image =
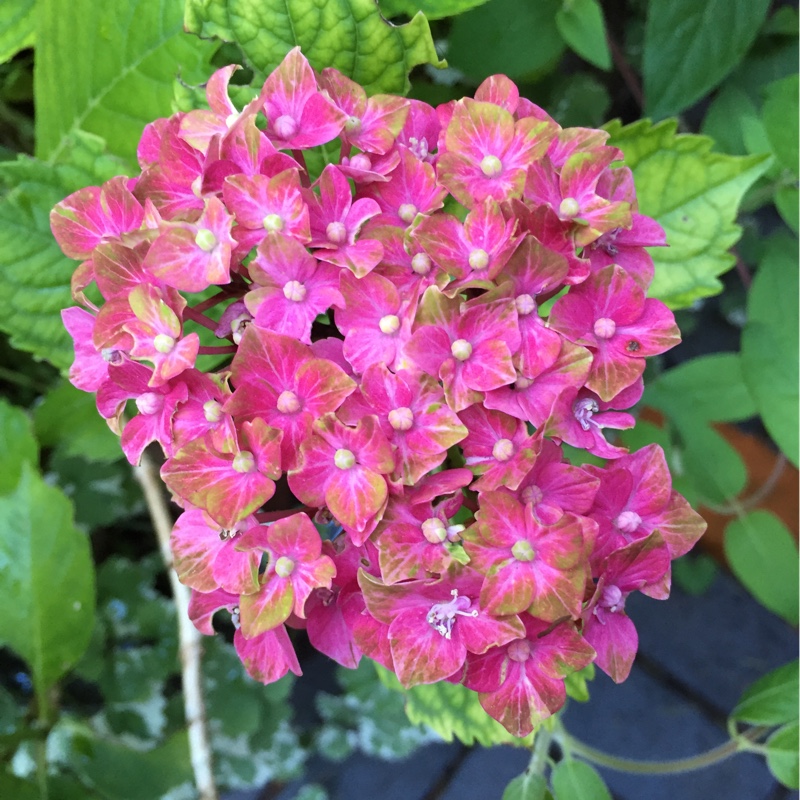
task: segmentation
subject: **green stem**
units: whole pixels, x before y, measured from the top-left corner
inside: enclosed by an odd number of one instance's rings
[[[40,800],[48,800],[49,796],[49,792],[47,774],[46,743],[46,739],[38,739],[35,746],[36,752],[36,762],[37,782],[39,790],[39,794]]]
[[[534,774],[544,775],[544,771],[546,766],[551,742],[553,737],[553,733],[546,725],[541,725],[536,732],[528,772]]]
[[[559,738],[568,750],[600,766],[619,771],[635,774],[660,775],[679,774],[697,770],[716,764],[743,750],[749,750],[752,744],[771,728],[757,727],[749,730],[736,739],[732,739],[706,752],[691,757],[666,761],[637,760],[618,757],[596,749],[574,738],[562,729]]]

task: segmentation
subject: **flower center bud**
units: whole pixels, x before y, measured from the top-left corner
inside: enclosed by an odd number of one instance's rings
[[[354,116],[350,116],[345,123],[344,129],[346,133],[356,135],[360,133],[362,129],[362,122],[360,118]]]
[[[163,354],[167,354],[171,352],[175,346],[176,340],[167,334],[159,334],[154,337],[153,344],[156,351]]]
[[[543,499],[543,493],[540,487],[532,485],[522,489],[520,496],[524,504],[532,503],[534,505],[539,504]]]
[[[600,410],[597,402],[590,398],[584,398],[577,401],[573,406],[573,414],[583,430],[586,431],[590,430],[592,416]]]
[[[472,250],[469,255],[468,262],[472,270],[478,271],[486,269],[489,263],[489,255],[485,250],[478,248]]]
[[[195,239],[196,245],[202,250],[206,252],[210,252],[217,246],[217,238],[211,230],[204,228],[200,228],[196,234]]]
[[[146,392],[138,397],[135,402],[138,410],[141,414],[150,415],[155,414],[163,408],[164,402],[164,396],[153,392]]]
[[[284,414],[293,414],[300,410],[302,404],[299,398],[294,392],[285,389],[279,396],[277,400],[277,410]]]
[[[465,361],[472,355],[473,348],[470,342],[464,339],[458,339],[451,344],[451,352],[454,358],[460,361]]]
[[[532,561],[535,557],[535,553],[529,541],[525,540],[518,540],[512,547],[512,554],[517,561],[527,562]]]
[[[461,540],[461,533],[465,530],[465,526],[462,524],[455,524],[447,527],[447,537],[448,541],[453,542],[457,542]]]
[[[616,322],[612,319],[603,317],[595,321],[593,329],[596,337],[600,339],[609,339],[615,334],[616,328]]]
[[[531,646],[527,639],[520,639],[512,642],[509,646],[507,652],[509,658],[516,662],[523,662],[523,663],[529,659],[531,654]]]
[[[391,314],[382,317],[379,321],[379,329],[385,334],[390,335],[396,333],[399,329],[400,325],[400,321],[398,316]]]
[[[326,237],[328,241],[334,244],[341,244],[346,241],[347,231],[345,225],[339,221],[333,221],[326,226]]]
[[[407,407],[399,407],[390,411],[388,415],[388,420],[392,428],[399,431],[407,431],[413,426],[414,418],[413,411]]]
[[[533,379],[520,374],[518,375],[514,385],[516,390],[523,391],[530,387],[534,383]]]
[[[633,511],[623,511],[614,521],[614,525],[621,531],[628,534],[633,534],[638,528],[642,521],[642,520],[639,514]]]
[[[580,206],[577,200],[571,197],[567,197],[562,200],[559,206],[559,216],[569,218],[575,217],[580,211]]]
[[[205,420],[210,423],[217,423],[222,417],[223,413],[221,404],[215,400],[209,400],[203,404],[203,411]]]
[[[447,602],[433,605],[427,615],[426,619],[429,624],[446,639],[451,640],[452,630],[457,616],[478,617],[478,609],[471,609],[471,600],[467,597],[458,595],[458,589],[453,589],[451,593],[453,599]]]
[[[625,605],[622,591],[615,585],[608,585],[604,587],[599,603],[599,605],[607,609],[612,612],[622,611]]]
[[[363,171],[370,171],[372,167],[371,159],[365,154],[361,153],[354,156],[350,161],[350,167]]]
[[[480,161],[480,168],[483,174],[487,177],[495,177],[502,172],[502,163],[498,157],[491,155],[487,155]]]
[[[280,215],[273,213],[264,216],[262,223],[265,230],[273,232],[282,230],[284,226],[284,222]]]
[[[286,299],[295,302],[300,302],[305,299],[307,292],[306,287],[300,282],[296,280],[291,280],[286,283],[283,288],[283,293]]]
[[[240,451],[234,458],[232,465],[233,470],[240,473],[247,473],[255,470],[255,460],[253,454],[248,451]]]
[[[515,299],[516,310],[520,316],[526,316],[532,313],[536,308],[536,303],[533,297],[529,294],[525,293],[517,296]]]
[[[281,578],[286,578],[290,576],[295,567],[295,562],[291,559],[285,556],[280,556],[275,563],[275,573]]]
[[[422,527],[423,535],[428,542],[432,544],[439,544],[443,542],[447,539],[447,530],[443,522],[437,518],[429,518],[423,522]]]
[[[281,115],[274,121],[274,129],[277,136],[282,139],[288,139],[292,137],[296,134],[298,127],[297,123],[294,118],[288,115]]]
[[[507,461],[514,455],[514,445],[512,441],[506,438],[498,440],[494,445],[492,451],[492,456],[497,460],[503,462]]]
[[[399,218],[408,224],[413,222],[418,212],[418,210],[416,206],[410,203],[405,203],[400,205],[398,212]]]
[[[344,470],[352,468],[356,462],[355,455],[349,449],[337,449],[334,455],[334,463],[337,468]]]
[[[123,359],[122,355],[120,351],[112,348],[104,348],[101,352],[102,359],[107,363],[114,365],[118,365],[122,363]]]
[[[419,275],[425,275],[431,270],[431,259],[424,253],[421,252],[414,255],[411,262],[412,271]]]

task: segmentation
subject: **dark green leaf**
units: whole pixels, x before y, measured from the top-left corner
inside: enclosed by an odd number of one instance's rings
[[[684,592],[696,596],[702,595],[709,589],[719,571],[716,561],[705,553],[697,552],[682,557],[674,561],[672,565],[672,575],[674,584],[678,585]]]
[[[555,19],[558,30],[564,40],[574,52],[592,64],[604,70],[611,70],[611,55],[607,41],[602,9],[597,0],[564,0],[562,7],[557,11]]]
[[[800,216],[800,194],[796,185],[782,186],[776,191],[774,199],[776,207],[784,221],[797,236],[798,233],[798,219]]]
[[[108,462],[119,460],[121,456],[119,440],[110,430],[105,421],[97,411],[94,396],[78,390],[63,380],[60,385],[51,390],[34,412],[35,429],[42,446],[56,448],[62,457],[81,457],[89,461]]]
[[[27,47],[33,46],[35,38],[35,18],[36,4],[35,0],[4,0],[2,12],[3,16],[0,26],[0,64],[10,60],[17,52]]]
[[[796,74],[770,84],[766,89],[766,98],[763,109],[763,121],[770,144],[778,162],[796,177],[798,173],[798,94],[800,90],[798,75]]]
[[[612,800],[611,795],[597,771],[586,763],[572,759],[565,759],[557,764],[551,776],[551,782],[556,800]]]
[[[555,16],[560,6],[559,0],[537,0],[531,3],[524,0],[491,0],[487,4],[458,17],[453,21],[447,54],[449,64],[463,72],[470,80],[478,82],[495,73],[503,73],[514,79],[531,77],[553,66],[564,51],[564,43],[555,24]]]
[[[67,14],[61,0],[40,0],[37,8],[38,26],[35,75],[37,156],[54,161],[64,159],[71,134],[78,129],[94,133],[105,139],[110,152],[133,162],[138,142],[145,125],[159,117],[169,116],[172,110],[173,82],[178,77],[188,83],[199,83],[207,79],[211,71],[208,63],[213,47],[184,33],[181,3],[176,0],[116,0],[112,3],[99,4],[90,0],[72,0]]]
[[[649,294],[664,301],[672,308],[685,308],[699,298],[720,293],[723,284],[716,278],[734,265],[735,257],[727,251],[739,240],[742,230],[734,223],[742,196],[767,167],[770,159],[766,156],[736,157],[711,152],[712,140],[707,137],[687,134],[676,135],[676,121],[670,120],[654,126],[645,120],[623,127],[617,120],[606,126],[611,134],[609,142],[623,151],[627,165],[633,169],[641,212],[655,218],[665,229],[670,247],[651,249],[657,270]]]
[[[0,495],[10,492],[18,483],[24,462],[33,466],[38,465],[38,446],[34,436],[30,418],[23,409],[13,406],[0,397]]]
[[[0,797],[16,800],[42,800],[37,784],[16,777],[4,771],[0,771]]]
[[[781,521],[770,512],[758,510],[749,513],[729,523],[725,531],[724,546],[726,556],[732,570],[749,591],[766,607],[796,626],[798,619],[798,550],[794,539]]]
[[[647,114],[659,119],[681,111],[696,102],[736,67],[755,39],[769,9],[769,0],[670,0],[670,2],[649,2],[645,34],[643,74]]]
[[[767,35],[782,36],[797,38],[798,32],[798,10],[790,6],[779,6],[770,17],[764,27],[762,32]]]
[[[58,489],[49,486],[26,464],[15,492],[0,498],[0,594],[14,601],[6,604],[0,620],[0,641],[6,643],[30,664],[37,696],[44,698],[48,689],[80,658],[88,643],[93,623],[94,605],[94,575],[88,539],[73,526],[71,504]]]
[[[798,661],[796,660],[765,675],[745,690],[736,706],[729,716],[735,720],[756,725],[780,725],[798,719],[798,702],[800,702],[798,687]]]
[[[185,0],[185,28],[205,38],[216,37],[239,45],[251,65],[264,73],[271,72],[294,46],[299,45],[314,68],[334,67],[366,88],[368,93],[388,92],[405,94],[409,88],[408,73],[414,66],[427,63],[444,66],[437,58],[427,19],[419,12],[407,24],[395,26],[385,21],[374,0],[331,0],[322,4],[310,0]]]
[[[582,72],[571,75],[556,84],[552,93],[553,100],[548,104],[548,109],[553,117],[564,127],[598,127],[606,120],[611,101],[607,88],[591,74]]]
[[[745,155],[750,151],[745,144],[743,128],[748,122],[758,122],[758,110],[752,99],[732,81],[728,81],[711,102],[702,123],[701,132],[715,141],[715,149],[720,152],[732,155]]]
[[[798,406],[800,402],[798,360],[798,292],[797,241],[787,234],[779,234],[770,239],[765,257],[760,264],[748,297],[748,320],[742,335],[742,355],[743,375],[769,433],[788,458],[798,466]]]
[[[766,741],[768,767],[774,776],[782,783],[791,789],[797,789],[800,785],[800,778],[798,762],[798,753],[800,740],[798,723],[794,722],[779,729]]]
[[[430,20],[435,20],[455,16],[487,2],[487,0],[417,0],[379,0],[379,4],[382,15],[388,19],[397,15],[404,14],[410,17],[420,11]]]
[[[544,800],[547,789],[547,783],[543,775],[525,772],[521,775],[513,779],[506,787],[502,796],[502,800]]]

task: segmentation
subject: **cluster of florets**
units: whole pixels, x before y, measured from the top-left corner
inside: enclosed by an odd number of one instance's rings
[[[55,207],[51,227],[65,254],[83,261],[72,282],[78,306],[62,314],[76,345],[71,382],[97,395],[98,410],[120,434],[125,456],[135,465],[147,444],[158,442],[167,457],[160,474],[183,510],[172,535],[175,569],[193,593],[194,624],[210,635],[214,612],[227,608],[234,618],[236,648],[249,674],[266,683],[300,669],[287,628],[305,628],[314,647],[349,668],[366,655],[393,671],[405,687],[449,680],[478,692],[483,708],[515,735],[524,735],[565,702],[564,676],[593,662],[618,682],[627,677],[637,646],[636,630],[623,609],[632,591],[663,599],[669,592],[671,559],[686,553],[703,531],[703,522],[673,489],[662,451],[653,445],[632,454],[606,439],[606,430],[632,428],[646,357],[663,352],[680,341],[673,315],[660,301],[645,298],[654,267],[644,247],[665,244],[661,227],[638,213],[631,173],[601,130],[562,128],[503,76],[488,78],[471,98],[437,107],[389,95],[372,96],[332,68],[317,74],[295,48],[241,112],[228,99],[233,66],[217,71],[206,86],[210,109],[179,113],[147,125],[137,153],[143,174],[78,191]],[[609,460],[605,467],[571,465],[562,451],[562,442]]]

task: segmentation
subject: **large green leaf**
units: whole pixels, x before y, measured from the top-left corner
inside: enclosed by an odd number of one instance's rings
[[[725,554],[732,570],[749,591],[766,607],[796,626],[798,619],[798,548],[792,536],[782,522],[770,512],[758,510],[746,514],[728,524],[725,533],[724,544]]]
[[[800,737],[800,727],[796,721],[784,726],[774,733],[766,742],[767,756],[767,763],[770,770],[777,779],[789,788],[796,789],[800,786],[800,769],[798,763],[798,756]]]
[[[54,166],[23,156],[16,161],[0,163],[0,183],[10,188],[0,199],[0,328],[10,334],[13,347],[33,353],[62,369],[72,362],[72,342],[61,322],[60,311],[71,304],[70,280],[77,263],[62,254],[50,231],[49,216],[51,208],[69,193],[87,185],[98,184],[121,171],[121,162],[104,155],[102,141],[88,134],[78,133],[70,141],[69,147],[63,154],[66,162]]]
[[[555,16],[562,3],[557,0],[492,0],[487,4],[458,17],[453,22],[446,56],[450,65],[459,69],[470,79],[477,82],[494,73],[503,73],[514,79],[520,79],[545,70],[555,64],[566,46],[555,24]]]
[[[35,12],[36,4],[35,0],[4,0],[2,9],[0,13],[0,64],[8,61],[19,51],[27,47],[33,46],[35,38]]]
[[[770,84],[766,90],[766,99],[763,109],[763,120],[769,141],[780,165],[789,171],[796,177],[798,173],[798,105],[799,79],[797,74]]]
[[[418,0],[379,0],[379,4],[382,15],[387,18],[403,14],[411,17],[420,10],[429,20],[436,20],[457,15],[483,4],[489,0]]]
[[[798,661],[794,660],[764,676],[747,688],[730,715],[732,719],[756,725],[778,725],[798,719],[798,704],[800,700],[798,688]]]
[[[228,42],[236,42],[250,63],[263,73],[271,72],[291,49],[299,45],[314,68],[334,67],[366,88],[368,93],[388,92],[405,94],[409,88],[408,73],[416,65],[428,63],[444,67],[437,57],[427,20],[422,12],[417,14],[405,25],[394,25],[384,20],[374,0],[327,0],[323,3],[312,0],[185,0],[185,28],[204,37],[217,37]]]
[[[742,335],[742,356],[743,374],[767,429],[774,440],[793,463],[798,466],[798,406],[800,402],[798,360],[798,291],[797,240],[786,233],[770,238],[766,253],[760,264],[748,296],[748,320]]]
[[[555,19],[558,31],[572,50],[587,61],[604,70],[611,70],[611,55],[607,41],[602,8],[597,0],[565,0],[561,8],[557,11]]]
[[[15,492],[0,498],[0,595],[6,598],[0,622],[0,641],[12,648],[30,665],[37,696],[44,699],[48,690],[80,657],[88,644],[93,624],[94,606],[94,573],[88,539],[73,526],[71,504],[58,489],[48,485],[26,464]]]
[[[676,135],[676,120],[668,120],[656,125],[644,120],[623,127],[618,120],[606,126],[611,134],[610,143],[623,151],[627,165],[633,170],[641,212],[655,218],[666,230],[668,248],[654,248],[651,252],[656,265],[656,275],[649,294],[664,301],[672,308],[687,307],[699,298],[720,293],[723,284],[716,278],[734,265],[735,257],[727,251],[740,239],[741,229],[734,222],[742,196],[769,165],[769,156],[736,157],[710,152],[713,142],[708,137],[688,134]]]
[[[541,774],[534,773],[530,773],[526,771],[512,780],[506,787],[502,796],[502,800],[544,800],[547,793],[547,782]]]
[[[696,102],[734,69],[754,41],[765,18],[770,4],[769,0],[669,0],[669,2],[649,2],[646,22],[643,61],[643,74],[647,113],[658,119],[681,111]]]
[[[145,124],[172,113],[173,82],[178,76],[186,83],[200,83],[210,75],[209,60],[213,47],[184,33],[181,0],[115,0],[109,3],[98,3],[93,0],[72,0],[67,7],[62,0],[39,0],[37,11],[38,25],[35,76],[37,156],[53,161],[62,159],[69,144],[70,134],[79,129],[99,135],[106,140],[110,152],[133,161],[137,144]]]
[[[611,795],[602,779],[595,769],[586,763],[574,759],[568,758],[557,764],[551,776],[551,780],[556,800],[611,800]]]
[[[0,397],[0,495],[7,493],[17,485],[25,463],[35,466],[38,462],[38,445],[34,436],[30,418],[24,410],[10,404],[4,399]]]

